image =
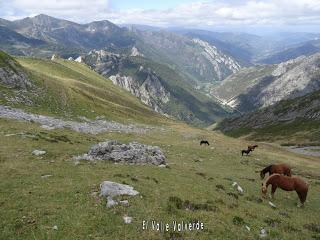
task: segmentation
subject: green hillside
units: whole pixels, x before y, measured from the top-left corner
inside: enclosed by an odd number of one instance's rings
[[[162,117],[155,113],[137,99],[125,91],[113,85],[111,81],[99,75],[83,64],[64,60],[57,60],[55,61],[31,58],[17,58],[17,60],[27,73],[30,79],[35,85],[33,91],[22,93],[33,103],[26,107],[24,103],[12,103],[4,98],[0,99],[2,104],[7,104],[16,107],[21,107],[37,113],[54,115],[71,118],[76,118],[79,116],[84,116],[91,119],[103,115],[106,119],[124,122],[138,122],[142,123],[146,121],[156,123],[167,121]],[[0,87],[5,91],[8,96],[14,96],[18,92]]]
[[[272,106],[234,118],[226,119],[219,124],[218,127],[220,129],[230,136],[237,137],[245,136],[248,140],[279,142],[283,144],[304,145],[313,144],[311,145],[316,145],[320,144],[320,91],[315,92],[301,97],[282,101]]]

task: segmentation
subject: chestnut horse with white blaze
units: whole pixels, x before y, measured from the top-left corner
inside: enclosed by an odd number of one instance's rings
[[[260,171],[261,180],[262,179],[264,179],[266,173],[269,173],[269,176],[276,173],[285,175],[290,177],[291,175],[291,169],[289,165],[285,164],[272,164],[274,165],[270,165]]]
[[[276,190],[278,187],[286,191],[296,191],[299,197],[301,204],[301,206],[303,206],[307,196],[308,190],[308,185],[305,181],[298,177],[290,177],[278,174],[274,174],[270,176],[266,180],[263,184],[262,182],[262,187],[261,189],[263,197],[266,198],[267,190],[269,185],[272,185],[271,195],[273,199],[274,198],[274,194]]]

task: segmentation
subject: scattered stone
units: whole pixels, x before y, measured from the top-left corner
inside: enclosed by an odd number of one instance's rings
[[[127,200],[123,200],[118,202],[120,203],[120,204],[124,206],[129,206],[129,201]]]
[[[244,191],[240,185],[236,182],[233,182],[232,187],[236,188],[238,192],[242,195],[244,192]]]
[[[48,178],[54,176],[52,175],[42,175],[41,178]]]
[[[276,205],[274,204],[270,201],[269,200],[269,204],[272,208],[276,208]]]
[[[47,116],[28,113],[22,110],[0,105],[0,118],[3,118],[19,120],[33,122],[41,124],[43,126],[48,126],[51,128],[59,128],[57,129],[65,128],[70,129],[77,132],[93,134],[97,134],[105,132],[110,132],[141,133],[145,133],[152,127],[143,126],[139,126],[131,124],[129,125],[125,125],[120,123],[107,121],[99,119],[97,120],[90,120],[86,118],[82,118],[83,122],[71,121],[67,121],[60,119],[52,117]]]
[[[95,160],[107,160],[112,161],[116,163],[139,164],[146,164],[161,165],[165,166],[166,158],[162,151],[159,147],[146,145],[135,142],[132,142],[128,144],[121,144],[116,141],[111,140],[92,145],[87,154],[86,154],[72,158],[77,161],[82,160],[94,161]]]
[[[126,215],[124,216],[123,217],[124,223],[126,224],[130,224],[132,221],[132,217],[130,217]]]
[[[245,227],[250,233],[251,229],[249,226],[245,225]]]
[[[124,195],[134,196],[140,193],[132,188],[134,187],[128,185],[122,184],[117,183],[108,181],[105,181],[101,183],[100,187],[101,189],[100,196],[108,198],[107,199],[107,207],[109,208],[113,206],[118,204],[118,202],[114,200],[113,201],[113,197]]]
[[[267,231],[263,228],[261,228],[259,236],[261,238],[267,237]]]
[[[166,168],[168,166],[164,164],[160,164],[158,167],[162,168]]]
[[[58,230],[58,228],[57,225],[53,226],[52,230],[53,229],[54,230]]]
[[[41,156],[47,153],[45,152],[47,151],[39,150],[35,150],[31,153],[36,156]]]
[[[53,130],[56,128],[54,126],[42,125],[41,124],[41,128],[45,129],[46,130]]]

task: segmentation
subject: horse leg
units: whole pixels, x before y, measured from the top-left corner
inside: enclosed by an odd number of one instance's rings
[[[307,192],[302,192],[298,191],[300,192],[297,191],[297,193],[299,197],[301,205],[299,206],[298,204],[298,207],[303,207],[304,205],[305,199],[306,201]]]
[[[274,194],[277,188],[277,186],[276,185],[272,185],[272,189],[271,194],[272,199],[274,199]]]

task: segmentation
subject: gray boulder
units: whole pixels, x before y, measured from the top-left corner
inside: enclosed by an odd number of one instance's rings
[[[75,161],[83,160],[87,160],[91,161],[96,160],[107,160],[112,161],[116,163],[140,164],[166,165],[166,158],[162,151],[159,147],[141,144],[137,142],[132,142],[128,144],[121,144],[114,140],[110,140],[93,145],[89,150],[88,153],[74,158]]]
[[[128,185],[117,183],[109,181],[105,181],[101,183],[100,188],[101,188],[100,197],[106,197],[107,199],[107,206],[108,208],[119,204],[119,203],[112,198],[114,197],[123,195],[134,196],[140,193],[132,188],[134,187]]]

